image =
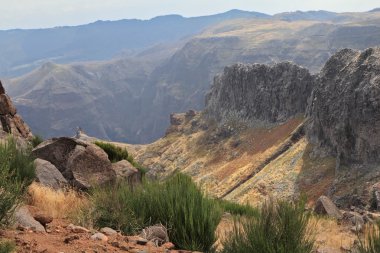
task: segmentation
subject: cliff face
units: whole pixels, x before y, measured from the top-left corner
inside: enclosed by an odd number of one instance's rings
[[[315,88],[312,94],[307,114],[310,119],[310,124],[307,133],[310,142],[314,144],[314,154],[319,155],[329,154],[337,157],[340,164],[368,164],[380,162],[380,48],[371,48],[362,52],[345,49],[339,52],[329,59],[320,74]]]
[[[15,138],[28,139],[32,137],[32,134],[29,127],[25,124],[21,117],[17,113],[17,111],[11,100],[7,94],[6,95],[2,84],[0,80],[0,139],[6,138],[10,134],[14,136]]]
[[[232,120],[244,121],[252,125],[256,125],[260,123],[275,123],[284,122],[290,118],[300,114],[304,114],[307,106],[307,100],[311,93],[315,81],[315,77],[311,75],[307,69],[298,66],[291,63],[285,62],[271,66],[260,64],[247,65],[243,64],[238,64],[225,68],[223,73],[215,78],[211,90],[206,99],[206,111],[209,116],[221,122],[226,122]]]

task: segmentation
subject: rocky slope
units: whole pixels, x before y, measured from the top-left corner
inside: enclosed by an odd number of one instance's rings
[[[206,106],[205,110],[210,117],[223,124],[230,121],[245,122],[256,127],[260,122],[269,123],[273,123],[284,122],[298,114],[303,115],[307,105],[307,101],[314,85],[314,77],[305,69],[291,63],[280,63],[272,66],[258,64],[248,65],[238,64],[225,68],[223,73],[215,78],[211,90],[206,99]]]
[[[311,120],[310,131],[308,131],[308,137],[315,146],[316,152],[326,152],[339,158],[340,162],[345,165],[374,163],[377,164],[380,162],[380,138],[378,138],[380,130],[380,48],[371,48],[361,52],[348,49],[339,52],[329,59],[319,76],[318,84],[315,88],[311,97],[311,103],[308,114]]]
[[[183,114],[171,114],[171,125],[165,137],[149,145],[127,146],[140,162],[151,168],[150,176],[166,176],[178,170],[190,175],[210,193],[215,196],[242,202],[258,203],[269,196],[290,199],[304,192],[312,203],[321,195],[328,195],[342,207],[357,206],[361,208],[368,208],[374,191],[378,191],[376,184],[380,179],[378,154],[379,126],[378,118],[379,80],[379,48],[371,48],[361,52],[345,49],[332,56],[318,76],[313,77],[306,70],[287,63],[271,66],[253,65],[237,65],[227,68],[221,76],[217,77],[207,101],[207,111],[199,113],[190,112]],[[250,124],[227,120],[229,115],[244,115],[241,118],[250,120]],[[293,93],[289,93],[289,82],[294,86]],[[278,107],[275,99],[281,100],[283,107]],[[261,124],[262,120],[266,120],[275,124]],[[281,91],[271,95],[272,89]],[[256,112],[257,107],[262,109]]]
[[[9,96],[5,94],[5,90],[0,80],[0,123],[1,121],[0,128],[0,139],[4,139],[11,135],[20,141],[25,140],[30,140],[33,136],[28,126],[17,112],[16,108],[13,104]]]

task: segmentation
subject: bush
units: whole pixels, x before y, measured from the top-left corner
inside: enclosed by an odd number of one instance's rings
[[[107,154],[109,159],[112,163],[117,162],[123,160],[127,160],[129,155],[127,150],[116,146],[112,144],[96,141],[95,144],[104,150]]]
[[[34,148],[40,144],[44,141],[42,137],[38,135],[34,135],[31,141],[32,147]]]
[[[113,163],[123,160],[127,160],[128,161],[137,169],[144,174],[147,170],[142,166],[136,162],[134,160],[132,156],[128,154],[128,152],[125,148],[121,148],[114,145],[110,143],[106,143],[97,141],[94,143],[101,148],[107,153],[109,160]]]
[[[125,233],[129,234],[137,231],[146,226],[160,223],[166,226],[169,231],[169,237],[176,246],[183,249],[206,252],[210,250],[215,241],[215,230],[221,219],[221,211],[214,201],[204,196],[203,194],[192,181],[190,177],[181,174],[177,174],[163,183],[145,181],[142,186],[132,189],[129,185],[122,183],[115,186],[104,189],[96,189],[93,195],[94,207],[94,213],[98,215],[94,224],[100,227],[108,226],[120,229]]]
[[[6,143],[0,145],[0,226],[6,225],[9,221],[26,188],[33,180],[35,176],[35,170],[33,160],[28,151],[18,150],[14,139],[10,138]]]
[[[376,253],[380,252],[380,221],[379,221],[372,227],[371,227],[366,237],[365,242],[363,242],[359,237],[359,242],[360,242],[358,247],[359,253]]]
[[[259,213],[259,211],[255,208],[247,204],[244,205],[224,200],[217,200],[218,205],[219,204],[223,211],[227,212],[233,215],[245,216],[250,217],[258,217]]]
[[[259,213],[258,218],[254,218],[241,220],[235,224],[235,228],[230,237],[224,244],[223,253],[244,253],[248,252],[261,253],[309,253],[313,251],[314,240],[310,236],[310,234],[307,228],[309,219],[309,215],[304,212],[304,204],[300,202],[295,204],[281,201],[277,203],[271,202],[264,204]]]
[[[16,247],[14,243],[9,241],[0,241],[0,253],[10,253],[14,252],[14,251]]]

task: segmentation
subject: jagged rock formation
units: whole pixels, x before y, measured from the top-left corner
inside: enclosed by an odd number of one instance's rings
[[[115,171],[112,169],[112,165],[108,158],[108,155],[100,148],[94,144],[89,143],[72,138],[62,137],[45,141],[36,147],[32,152],[35,157],[48,161],[56,167],[62,174],[64,178],[74,186],[84,190],[93,187],[91,186],[99,185],[114,181],[116,177]]]
[[[10,134],[19,139],[29,139],[33,136],[29,128],[24,122],[20,115],[17,114],[17,111],[10,98],[6,93],[5,95],[5,91],[0,80],[0,123],[1,121],[0,128],[0,139],[6,138]]]
[[[380,48],[370,48],[362,52],[346,49],[342,50],[330,58],[321,72],[311,98],[308,113],[311,121],[308,131],[308,137],[311,143],[315,145],[314,152],[315,155],[332,155],[338,158],[338,164],[367,164],[380,162]]]
[[[238,64],[225,68],[223,74],[215,77],[213,86],[206,99],[206,111],[208,115],[218,121],[225,122],[233,120],[246,121],[255,125],[260,122],[273,123],[284,122],[290,118],[299,114],[304,114],[307,104],[307,100],[311,93],[315,79],[308,70],[288,62],[284,62],[271,66],[260,64],[246,65],[242,64]]]

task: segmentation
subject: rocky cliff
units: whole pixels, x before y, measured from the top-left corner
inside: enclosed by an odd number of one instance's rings
[[[348,49],[342,50],[330,58],[320,73],[316,86],[312,94],[308,111],[308,115],[311,121],[308,131],[308,137],[310,142],[314,144],[314,155],[332,155],[338,158],[338,165],[343,164],[347,165],[354,164],[367,164],[380,162],[380,48],[370,48],[361,52]]]
[[[17,111],[10,98],[5,92],[5,91],[0,80],[0,123],[1,121],[0,128],[0,139],[4,139],[10,134],[19,139],[30,139],[32,136],[30,129],[24,122],[22,118],[17,113]]]
[[[303,115],[307,106],[307,100],[311,93],[316,78],[310,74],[308,70],[288,62],[276,64],[272,66],[260,64],[247,65],[245,64],[238,64],[225,68],[223,73],[215,78],[211,90],[206,99],[206,111],[208,116],[215,119],[220,122],[234,121],[247,122],[255,126],[261,123],[275,123],[284,122],[290,118],[299,114]]]

